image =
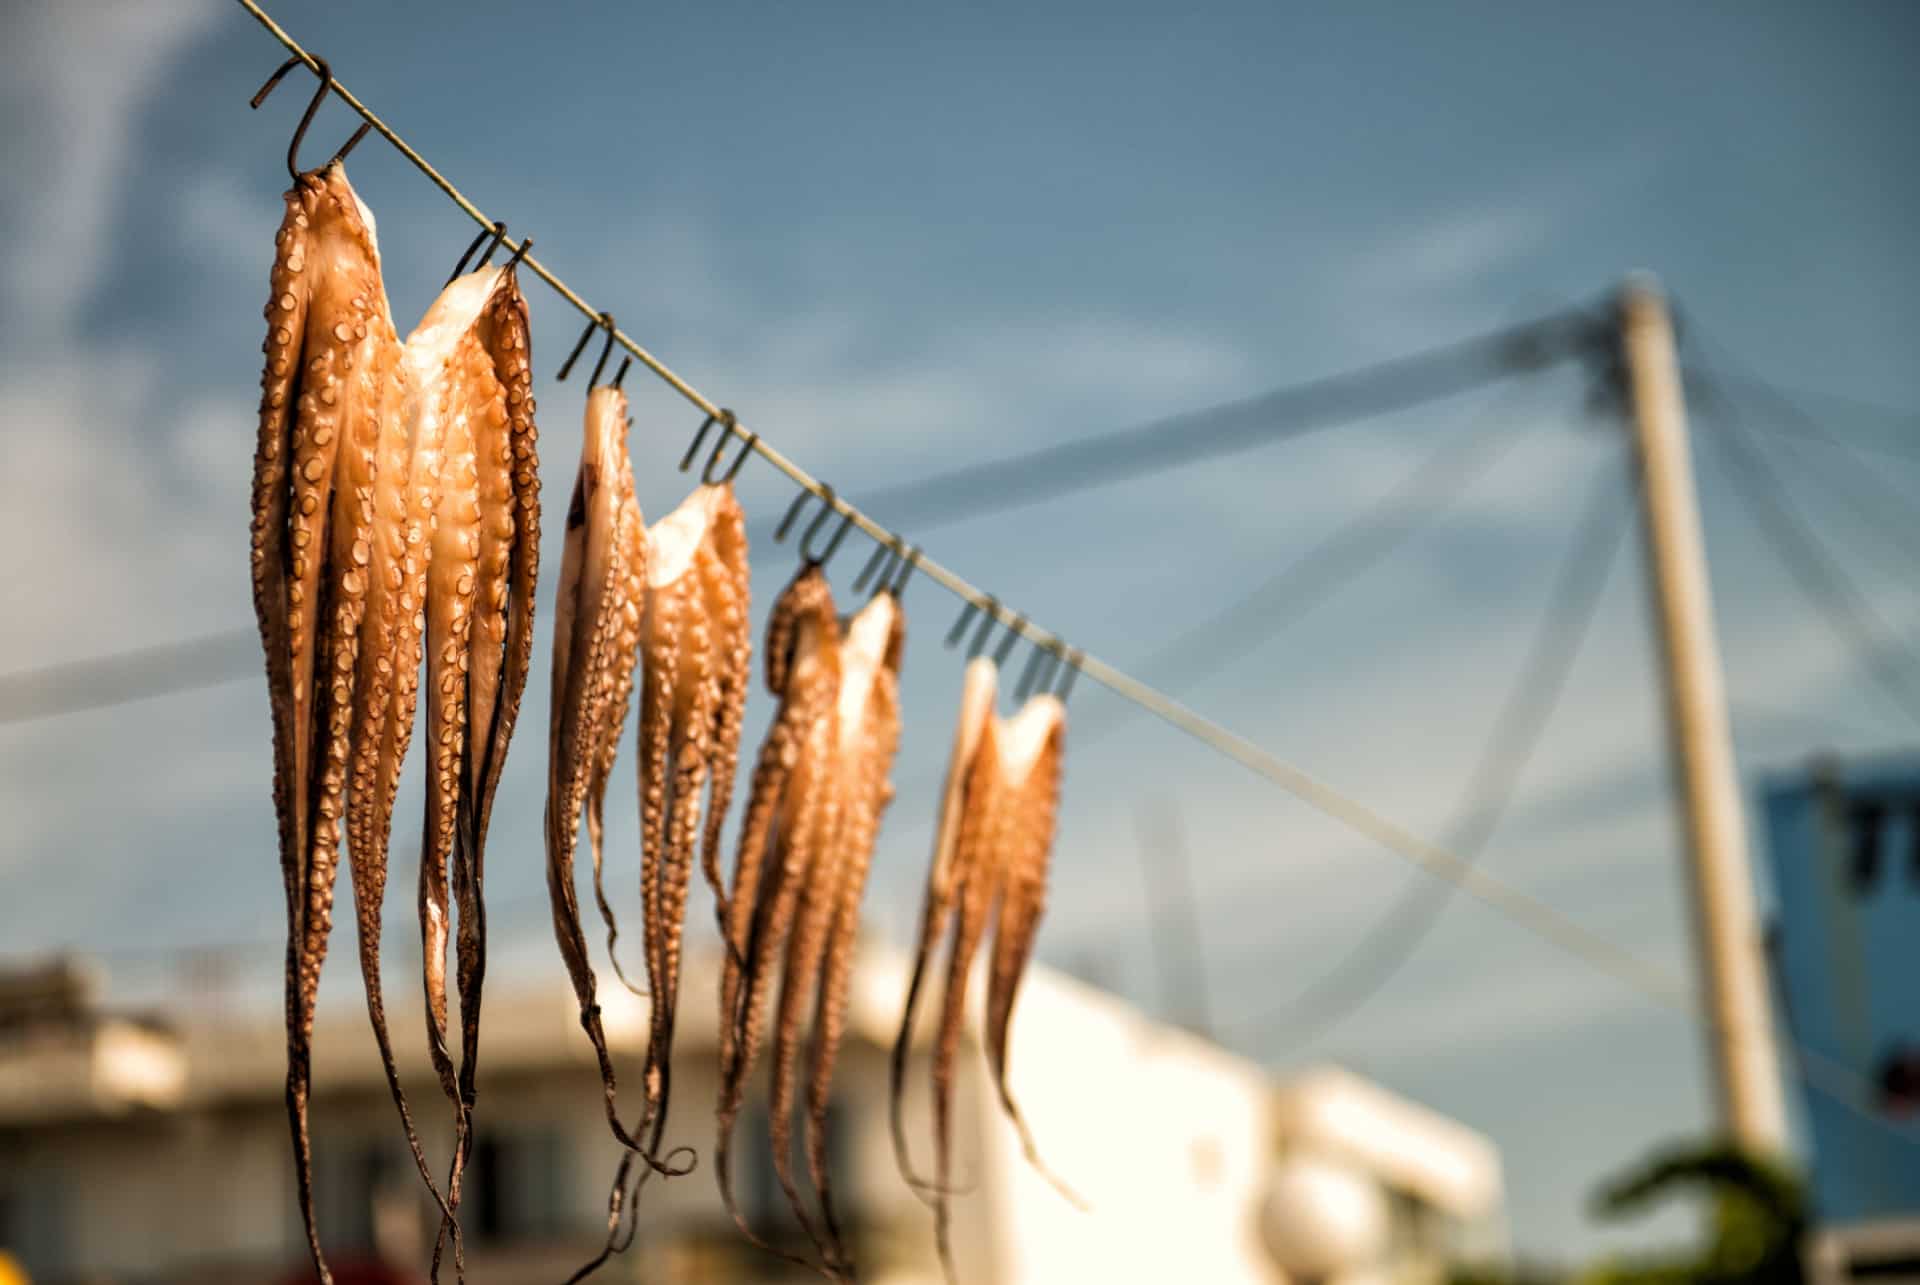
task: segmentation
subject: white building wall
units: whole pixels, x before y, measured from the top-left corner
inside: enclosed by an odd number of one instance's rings
[[[1183,1032],[1152,1024],[1113,997],[1044,971],[1023,991],[1015,1017],[1010,1080],[1017,1101],[1033,1130],[1042,1159],[1085,1201],[1086,1211],[1077,1210],[1026,1162],[1015,1131],[994,1111],[985,1126],[991,1181],[987,1184],[1001,1263],[992,1279],[1012,1283],[1093,1280],[1111,1283],[1189,1281],[1233,1285],[1266,1285],[1276,1279],[1253,1222],[1269,1158],[1265,1076],[1254,1066]]]

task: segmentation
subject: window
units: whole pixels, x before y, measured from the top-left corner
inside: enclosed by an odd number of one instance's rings
[[[321,1138],[314,1142],[314,1194],[316,1221],[328,1250],[367,1252],[376,1249],[375,1195],[403,1175],[399,1171],[405,1154],[395,1155],[391,1144],[381,1141]],[[293,1214],[295,1243],[304,1246],[305,1235],[296,1209]],[[412,1174],[412,1165],[408,1159],[405,1172]]]
[[[1863,898],[1871,894],[1878,880],[1881,866],[1886,816],[1885,806],[1876,800],[1855,801],[1848,810],[1849,849],[1848,885],[1857,898]]]
[[[549,1239],[566,1234],[571,1195],[570,1151],[565,1134],[554,1128],[532,1128],[508,1132],[482,1131],[476,1136],[463,1183],[463,1222],[471,1236],[483,1243]]]

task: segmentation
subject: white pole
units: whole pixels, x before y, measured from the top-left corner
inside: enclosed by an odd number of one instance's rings
[[[1620,305],[1621,341],[1638,448],[1648,555],[1663,656],[1669,735],[1682,798],[1685,844],[1690,860],[1697,938],[1723,1126],[1734,1141],[1753,1152],[1780,1154],[1786,1147],[1785,1120],[1760,929],[1756,915],[1746,826],[1736,774],[1672,324],[1660,285],[1652,277],[1635,277],[1623,289]]]

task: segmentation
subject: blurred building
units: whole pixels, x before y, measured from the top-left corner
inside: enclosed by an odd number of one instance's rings
[[[1078,1211],[1028,1165],[972,1052],[958,1077],[954,1217],[959,1274],[964,1282],[1284,1282],[1277,1261],[1307,1262],[1322,1281],[1365,1267],[1365,1280],[1437,1281],[1448,1258],[1500,1250],[1502,1197],[1497,1155],[1482,1137],[1354,1077],[1328,1069],[1276,1086],[1260,1068],[1060,975],[1037,969],[1016,1016],[1014,1082],[1046,1160],[1088,1206]],[[0,992],[0,1239],[42,1285],[64,1282],[290,1282],[306,1279],[284,1116],[282,1024],[270,1017],[168,1023],[102,1016],[87,972],[65,965],[15,975]],[[566,984],[515,987],[497,963],[487,1000],[477,1139],[462,1206],[474,1285],[561,1280],[604,1240],[606,1188],[619,1154],[606,1129],[593,1059]],[[319,1218],[334,1264],[401,1265],[405,1281],[424,1264],[437,1222],[406,1149],[362,1010],[324,1005],[316,1041],[313,1114]],[[859,968],[831,1127],[836,1189],[863,1279],[881,1285],[939,1281],[928,1210],[899,1177],[888,1130],[888,1057],[904,988],[904,960],[869,950]],[[745,1243],[724,1215],[710,1170],[716,1020],[712,960],[694,960],[681,1005],[668,1144],[699,1148],[695,1174],[647,1184],[634,1251],[608,1265],[599,1279],[715,1282],[814,1279]],[[412,1111],[432,1157],[450,1147],[449,1112],[424,1053],[416,988],[388,983],[393,1029]],[[750,1111],[737,1137],[736,1188],[753,1223],[790,1248],[804,1247],[774,1177],[761,1112]],[[647,1008],[607,979],[602,986],[608,1036],[634,1103]],[[924,1059],[916,1060],[907,1124],[917,1166],[931,1169]]]
[[[1812,1153],[1810,1176],[1815,1214],[1821,1225],[1819,1257],[1829,1279],[1844,1279],[1847,1272],[1920,1278],[1920,754],[1847,762],[1827,759],[1766,783],[1762,793],[1766,838],[1776,894],[1771,952],[1784,1025],[1796,1043],[1867,1087],[1867,1098],[1811,1087],[1802,1094]]]

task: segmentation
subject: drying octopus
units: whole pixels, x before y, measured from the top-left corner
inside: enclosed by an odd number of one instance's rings
[[[449,1223],[464,1146],[483,954],[477,911],[486,819],[518,705],[531,644],[533,574],[537,559],[537,497],[525,310],[510,268],[465,281],[473,318],[459,329],[469,342],[458,372],[427,370],[397,338],[382,282],[375,224],[337,162],[296,177],[276,241],[252,497],[251,570],[273,721],[274,791],[289,927],[287,963],[288,1101],[299,1201],[316,1270],[329,1281],[313,1212],[308,1106],[315,1004],[328,941],[344,814],[370,1020],[416,1163]],[[379,985],[380,916],[394,797],[414,717],[423,631],[431,648],[429,712],[436,749],[428,832],[444,817],[473,931],[463,919],[460,954],[466,1063],[455,1095],[462,1106],[449,1197],[436,1189],[398,1083]],[[442,393],[459,412],[430,417],[421,408]],[[443,545],[465,568],[436,574]]]
[[[1044,908],[1050,850],[1054,837],[1064,741],[1064,707],[1059,697],[1045,692],[1031,697],[1011,720],[996,716],[997,666],[987,658],[976,658],[965,672],[960,717],[943,790],[912,975],[891,1068],[891,1125],[896,1156],[905,1177],[934,1207],[939,1254],[949,1279],[953,1278],[949,1223],[953,1083],[971,966],[991,923],[995,935],[989,952],[984,1049],[1001,1106],[1017,1129],[1028,1161],[1076,1205],[1080,1201],[1047,1171],[1007,1083],[1009,1032],[1014,1006]],[[915,1175],[909,1162],[903,1117],[906,1064],[918,1007],[937,946],[951,932],[943,1004],[931,1067],[936,1173],[930,1182]]]
[[[609,1126],[630,1151],[641,1147],[617,1116],[615,1079],[597,1000],[597,983],[581,921],[573,870],[581,819],[585,812],[598,891],[600,887],[604,797],[629,702],[640,631],[646,578],[646,540],[626,447],[627,405],[623,391],[610,385],[589,389],[581,457],[566,521],[553,642],[548,782],[545,820],[548,882],[556,936],[601,1073]]]
[[[747,1237],[764,1246],[737,1208],[730,1181],[731,1142],[747,1083],[764,1043],[763,1028],[776,974],[782,980],[772,1038],[769,1137],[777,1178],[829,1276],[850,1273],[829,1182],[826,1119],[834,1066],[845,1025],[860,903],[881,818],[894,793],[889,776],[900,733],[898,674],[904,650],[904,621],[895,593],[883,590],[842,629],[822,567],[809,560],[782,594],[769,619],[765,667],[768,686],[781,702],[756,764],[725,913],[716,1176],[728,1211]],[[819,1199],[825,1234],[806,1209],[792,1170],[792,1137],[803,1037],[810,1022],[811,1036],[804,1094],[804,1136],[809,1179]]]
[[[527,308],[512,265],[469,273],[450,282],[407,342],[409,420],[417,439],[438,440],[438,496],[430,495],[435,479],[415,480],[405,523],[406,551],[425,542],[425,566],[403,556],[395,606],[398,670],[410,688],[419,665],[424,624],[427,691],[427,801],[418,888],[430,1057],[455,1114],[456,1139],[442,1232],[454,1231],[462,1173],[470,1152],[485,968],[484,857],[491,812],[530,667],[539,538],[539,492]],[[458,1075],[448,1048],[447,956],[451,918],[457,913],[455,952],[461,1027]],[[396,777],[406,743],[402,737],[384,770]],[[412,718],[414,693],[404,690],[401,717]],[[419,568],[425,571],[424,601],[412,592]],[[393,781],[386,781],[384,798],[390,813]]]
[[[700,486],[670,515],[646,529],[636,502],[625,440],[627,399],[617,386],[597,386],[589,391],[586,438],[568,523],[557,614],[548,806],[549,887],[558,940],[601,1071],[609,1126],[627,1151],[609,1201],[611,1247],[633,1152],[658,1172],[680,1172],[658,1156],[667,1110],[685,911],[697,846],[711,882],[717,885],[722,822],[732,795],[750,668],[749,573],[744,519],[729,480]],[[641,815],[643,943],[651,1002],[642,1122],[631,1130],[617,1117],[615,1085],[574,885],[578,822],[584,812],[592,859],[595,894],[617,973],[617,922],[603,880],[604,797],[636,681],[639,687],[638,770]]]

